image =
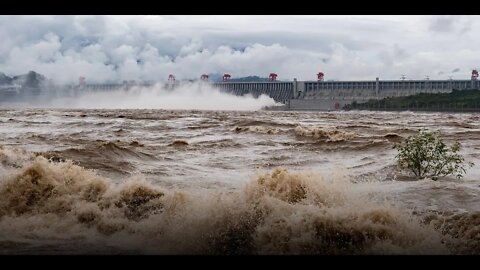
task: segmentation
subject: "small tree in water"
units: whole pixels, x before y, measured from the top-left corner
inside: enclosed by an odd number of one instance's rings
[[[466,171],[466,167],[475,165],[469,161],[466,165],[463,157],[458,154],[461,147],[461,143],[455,142],[449,149],[440,137],[438,133],[433,133],[424,129],[419,131],[416,135],[410,136],[403,142],[394,146],[399,151],[396,156],[397,162],[400,168],[407,169],[413,172],[417,177],[422,178],[428,177],[436,181],[440,177],[454,174],[457,178],[461,178]]]

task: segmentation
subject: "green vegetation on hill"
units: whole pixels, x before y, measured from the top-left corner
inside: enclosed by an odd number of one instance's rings
[[[232,82],[265,82],[269,81],[269,78],[262,78],[258,76],[246,76],[248,77],[237,78],[233,78],[229,81]]]
[[[353,102],[352,104],[348,104],[344,106],[345,110],[359,109],[388,110],[462,110],[480,110],[480,90],[474,89],[469,89],[467,90],[454,90],[450,93],[442,93],[432,94],[422,93],[410,96],[400,97],[392,97],[376,100],[371,99],[364,103]]]

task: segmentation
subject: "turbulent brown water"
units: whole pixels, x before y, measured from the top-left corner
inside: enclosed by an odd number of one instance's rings
[[[339,254],[480,254],[480,153],[480,127],[478,114],[349,112],[308,112],[153,110],[113,110],[3,109],[0,113],[0,254]],[[435,181],[414,179],[396,168],[394,144],[413,134],[421,127],[440,131],[448,144],[458,139],[463,145],[462,153],[467,160],[476,163],[461,180],[447,177]]]

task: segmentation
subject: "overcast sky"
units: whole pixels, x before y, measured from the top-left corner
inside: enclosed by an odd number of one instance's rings
[[[127,80],[146,80],[165,81],[171,72],[179,79],[195,79],[204,73],[229,73],[234,77],[253,75],[267,77],[270,72],[277,72],[279,80],[314,80],[319,71],[325,72],[325,80],[374,80],[377,75],[381,79],[399,79],[403,74],[409,79],[423,79],[427,75],[432,79],[469,79],[471,69],[480,67],[479,36],[480,16],[254,16],[189,16],[0,16],[0,71],[12,76],[34,70],[60,82],[77,82],[79,76],[85,76],[88,82]]]

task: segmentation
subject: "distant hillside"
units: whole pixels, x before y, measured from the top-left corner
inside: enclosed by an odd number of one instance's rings
[[[29,71],[27,74],[16,76],[13,77],[13,83],[20,85],[23,87],[38,88],[42,86],[47,80],[46,77],[40,74],[33,71]]]
[[[0,72],[0,85],[11,85],[13,79],[9,77],[3,73]]]
[[[265,82],[269,81],[269,78],[262,78],[258,76],[237,77],[234,77],[232,76],[230,80],[232,82]],[[225,74],[217,73],[209,73],[208,76],[208,80],[211,82],[223,82],[223,75]],[[190,81],[194,81],[199,79],[190,79]]]
[[[246,76],[248,77],[234,78],[230,79],[231,82],[265,82],[269,81],[269,78],[262,78],[258,76]]]
[[[37,73],[33,71],[30,71],[26,74],[15,76],[13,78],[6,75],[5,74],[0,72],[0,85],[19,85],[24,88],[40,88],[46,84],[49,83],[47,79],[44,75]]]

